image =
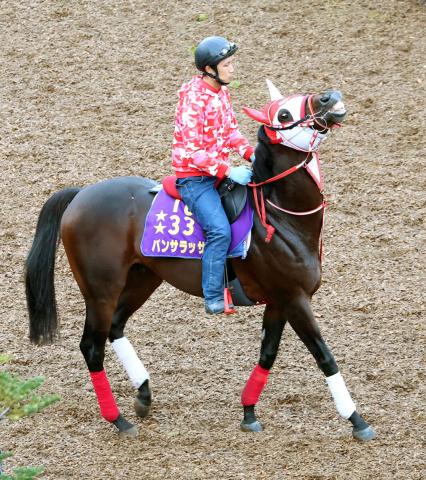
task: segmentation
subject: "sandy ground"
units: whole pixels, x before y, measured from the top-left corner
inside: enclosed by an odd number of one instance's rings
[[[16,456],[5,464],[7,471],[18,465],[45,465],[45,479],[115,478],[180,479],[425,479],[425,330],[424,326],[425,242],[425,121],[426,49],[424,33],[426,10],[424,2],[412,0],[310,1],[251,0],[228,2],[208,1],[43,1],[21,2],[0,2],[0,95],[1,223],[0,350],[15,356],[8,369],[22,376],[45,375],[42,392],[58,392],[63,400],[41,414],[13,423],[0,424],[0,449],[14,450]],[[105,178],[123,175],[144,175],[158,180],[170,172],[170,148],[177,88],[194,73],[190,47],[209,34],[224,34],[241,45],[236,62],[241,86],[231,92],[242,132],[255,144],[257,124],[240,113],[243,105],[261,108],[268,100],[264,78],[271,78],[284,93],[338,88],[343,92],[350,113],[345,127],[336,132],[321,148],[329,202],[325,240],[324,284],[313,301],[316,314],[360,411],[376,427],[378,438],[366,445],[353,442],[349,425],[338,417],[322,377],[310,355],[289,328],[285,333],[278,358],[257,411],[266,431],[256,436],[239,432],[239,394],[258,356],[262,308],[242,309],[234,317],[212,318],[203,314],[202,303],[164,284],[129,323],[127,333],[151,373],[154,399],[152,415],[142,423],[132,410],[134,391],[109,348],[105,365],[122,412],[141,429],[138,439],[123,439],[101,418],[78,345],[83,327],[84,305],[61,248],[57,259],[56,285],[63,335],[54,345],[38,348],[29,344],[23,281],[23,266],[41,206],[52,193],[67,186],[83,186]],[[205,22],[195,20],[200,12],[209,15]]]

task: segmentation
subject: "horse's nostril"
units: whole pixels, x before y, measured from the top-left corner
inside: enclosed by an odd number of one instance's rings
[[[327,104],[330,100],[331,96],[329,94],[325,94],[327,95],[323,95],[320,99],[320,102],[323,104]]]

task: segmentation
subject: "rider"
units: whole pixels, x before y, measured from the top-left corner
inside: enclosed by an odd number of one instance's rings
[[[254,150],[243,135],[239,132],[237,121],[232,108],[229,91],[227,86],[233,78],[234,70],[232,55],[236,52],[238,46],[222,37],[214,36],[206,38],[199,43],[195,51],[195,65],[201,74],[195,76],[181,87],[176,111],[175,126],[172,151],[172,162],[177,178],[176,185],[184,201],[203,229],[206,239],[202,263],[202,284],[206,312],[213,314],[224,312],[223,279],[226,256],[231,240],[230,225],[222,206],[216,187],[217,182],[227,177],[237,183],[245,185],[251,180],[252,172],[248,166],[231,166],[229,156],[230,149],[249,161],[254,161]]]

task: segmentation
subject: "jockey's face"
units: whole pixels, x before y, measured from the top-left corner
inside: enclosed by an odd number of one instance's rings
[[[224,82],[228,83],[231,82],[234,76],[234,73],[233,56],[226,58],[220,62],[217,66],[218,74],[219,78]]]

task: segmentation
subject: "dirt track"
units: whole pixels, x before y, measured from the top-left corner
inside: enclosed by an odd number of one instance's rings
[[[40,415],[0,425],[0,450],[13,449],[16,455],[5,465],[45,465],[47,479],[113,478],[184,479],[425,479],[425,347],[424,308],[425,188],[426,8],[423,1],[272,1],[90,2],[0,2],[0,150],[2,183],[0,351],[14,354],[11,370],[23,376],[46,375],[43,391],[60,393],[62,401]],[[63,333],[56,345],[39,348],[29,345],[22,270],[40,208],[50,194],[67,186],[82,186],[111,176],[140,175],[158,179],[170,172],[170,148],[177,88],[195,72],[191,64],[191,46],[208,34],[224,34],[241,45],[237,63],[241,87],[231,92],[242,132],[255,144],[257,124],[240,114],[243,105],[261,108],[268,100],[264,78],[271,78],[283,93],[324,90],[330,86],[342,90],[350,113],[345,127],[334,134],[321,149],[330,206],[327,218],[324,282],[313,303],[316,314],[360,411],[377,429],[378,438],[365,446],[351,440],[349,425],[338,417],[319,370],[291,329],[286,330],[277,362],[257,410],[266,432],[255,436],[240,433],[239,393],[258,356],[262,308],[240,309],[237,316],[214,319],[203,314],[202,302],[163,285],[129,323],[127,334],[151,373],[154,398],[153,413],[144,423],[135,418],[132,408],[134,391],[109,348],[106,365],[121,411],[142,431],[136,440],[122,439],[100,417],[79,346],[85,308],[61,248],[56,271],[56,286]],[[198,13],[208,13],[208,21],[196,22]]]

